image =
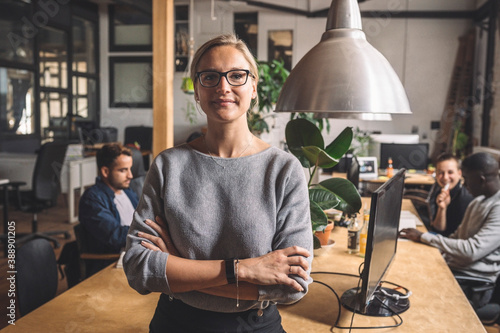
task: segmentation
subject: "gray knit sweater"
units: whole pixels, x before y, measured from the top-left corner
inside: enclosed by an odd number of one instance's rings
[[[457,230],[448,238],[430,233],[423,234],[421,238],[422,242],[429,244],[441,250],[446,261],[451,269],[462,272],[469,275],[488,278],[494,283],[500,272],[500,190],[496,194],[486,199],[483,195],[475,198],[468,206],[463,219]]]
[[[128,234],[126,254],[124,258],[124,268],[130,285],[140,293],[163,292],[197,308],[221,312],[233,312],[268,306],[268,302],[293,303],[304,296],[312,279],[305,281],[299,277],[294,277],[304,288],[304,292],[298,292],[289,287],[281,285],[259,286],[259,301],[241,301],[238,309],[235,300],[206,294],[195,291],[175,294],[171,291],[166,273],[168,254],[145,249],[140,243],[141,239],[136,236],[138,231],[155,233],[142,221],[160,216],[166,221],[173,242],[182,257],[199,260],[238,258],[242,259],[260,256],[277,249],[297,245],[308,249],[312,255],[307,259],[311,265],[313,248],[307,185],[302,167],[295,156],[273,147],[251,156],[230,159],[214,157],[199,152],[186,144],[164,151],[155,159],[147,175],[141,198]]]

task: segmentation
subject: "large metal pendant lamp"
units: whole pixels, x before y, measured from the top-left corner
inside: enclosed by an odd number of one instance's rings
[[[357,0],[333,0],[328,15],[326,31],[322,36],[321,41],[306,54],[292,70],[281,91],[276,107],[277,112],[316,112],[318,117],[363,119],[374,120],[390,117],[390,114],[411,114],[407,96],[400,80],[395,72],[383,55],[367,42],[361,24],[361,17]]]

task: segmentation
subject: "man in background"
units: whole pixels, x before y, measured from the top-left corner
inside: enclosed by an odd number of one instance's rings
[[[125,247],[128,230],[131,223],[133,214],[138,203],[137,195],[129,188],[130,182],[133,178],[131,170],[132,164],[132,153],[129,149],[118,144],[106,144],[97,152],[96,157],[98,172],[98,176],[94,185],[86,190],[80,199],[79,208],[79,221],[86,235],[88,251],[92,253],[120,253],[121,249]],[[97,260],[87,265],[87,275],[91,275],[111,263],[107,260]]]
[[[463,218],[467,207],[473,199],[472,196],[462,184],[461,180],[462,176],[462,172],[460,168],[460,161],[454,155],[447,153],[443,153],[438,158],[436,162],[436,183],[433,187],[430,194],[431,218],[430,224],[431,230],[444,236],[448,236],[456,230]]]
[[[455,232],[448,237],[429,232],[423,233],[415,229],[405,229],[401,230],[401,236],[417,242],[421,242],[438,248],[442,253],[448,265],[455,275],[465,275],[484,278],[490,280],[494,285],[500,272],[500,189],[499,164],[492,156],[486,153],[477,153],[466,158],[462,164],[462,168],[465,184],[474,199],[469,205],[461,223]],[[486,303],[490,300],[481,299]]]

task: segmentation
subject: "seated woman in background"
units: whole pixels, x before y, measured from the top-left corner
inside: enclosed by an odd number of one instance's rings
[[[162,292],[149,329],[153,332],[284,332],[276,303],[290,304],[296,302],[305,295],[312,280],[309,276],[313,246],[307,185],[301,165],[294,156],[268,144],[253,135],[248,128],[246,114],[257,97],[258,70],[254,59],[243,41],[230,34],[217,37],[203,44],[193,58],[191,69],[196,101],[207,117],[208,133],[198,139],[160,153],[150,168],[143,189],[143,196],[135,213],[128,237],[124,266],[130,285],[141,293]]]

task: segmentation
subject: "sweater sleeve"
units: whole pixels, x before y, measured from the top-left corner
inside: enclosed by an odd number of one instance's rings
[[[123,259],[124,270],[130,286],[140,293],[145,294],[152,292],[162,292],[172,296],[166,275],[166,266],[168,257],[168,253],[150,250],[141,245],[142,238],[137,237],[137,233],[140,231],[150,234],[158,235],[155,231],[144,223],[144,219],[149,219],[154,221],[156,216],[163,216],[163,198],[162,191],[163,177],[156,164],[153,162],[147,175],[143,188],[143,194],[134,215],[132,223],[130,227],[127,239],[126,253]]]
[[[306,259],[309,264],[308,272],[310,274],[313,257],[313,238],[310,219],[310,215],[308,191],[305,176],[299,161],[293,160],[291,171],[284,179],[277,183],[277,192],[282,200],[278,200],[277,223],[277,227],[273,242],[273,250],[281,249],[296,245],[305,248],[310,252],[310,256]],[[307,293],[309,284],[312,283],[312,278],[305,280],[298,276],[292,276],[304,289],[301,293],[292,288],[284,285],[271,285],[259,287],[259,301],[271,301],[284,304],[291,304],[296,302],[302,298]]]
[[[459,261],[464,265],[468,265],[481,259],[496,250],[499,246],[498,241],[500,238],[500,205],[494,205],[482,221],[477,220],[474,222],[482,224],[477,233],[466,239],[457,239],[453,238],[459,233],[459,229],[449,238],[429,233],[423,234],[421,238],[422,242],[429,244],[441,250],[454,261]],[[481,219],[481,216],[468,216],[472,219]],[[459,228],[465,227],[462,224]]]

